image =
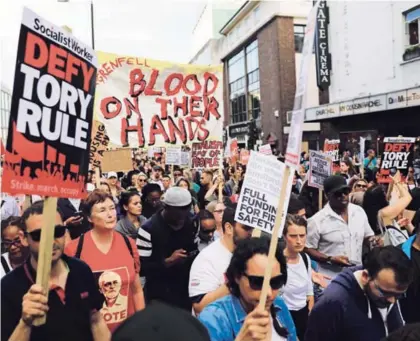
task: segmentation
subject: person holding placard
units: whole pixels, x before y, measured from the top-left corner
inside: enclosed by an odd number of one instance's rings
[[[1,281],[1,339],[12,341],[39,341],[58,340],[62,341],[87,340],[103,341],[110,340],[110,333],[100,313],[103,301],[97,288],[94,276],[88,265],[81,261],[63,254],[66,229],[60,214],[57,210],[55,220],[54,241],[52,255],[52,261],[50,277],[50,289],[48,293],[48,303],[46,294],[41,287],[35,283],[41,235],[44,222],[43,215],[44,202],[40,201],[34,204],[24,212],[22,218],[25,230],[18,233],[23,245],[29,248],[30,256],[24,264],[8,274]],[[46,324],[34,328],[34,319],[47,315]]]
[[[284,301],[278,291],[287,283],[287,268],[286,261],[281,249],[277,246],[272,271],[265,309],[260,309],[258,306],[263,283],[265,270],[268,264],[268,256],[270,240],[264,237],[247,239],[239,243],[233,254],[230,264],[226,272],[227,284],[230,294],[208,305],[199,316],[199,320],[207,327],[212,341],[246,341],[251,340],[292,341],[297,340],[294,322]]]

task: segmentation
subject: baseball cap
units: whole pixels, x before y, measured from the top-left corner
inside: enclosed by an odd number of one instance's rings
[[[109,179],[113,177],[118,178],[117,173],[115,172],[108,172],[107,177]]]
[[[344,177],[340,175],[332,175],[334,176],[330,176],[324,180],[324,190],[326,194],[333,193],[334,193],[345,188],[350,189]]]
[[[162,201],[164,203],[169,206],[176,207],[184,207],[190,204],[192,200],[191,195],[189,191],[183,188],[179,187],[170,187],[166,192]]]
[[[163,173],[163,168],[157,165],[156,164],[153,168],[154,171],[162,171]]]
[[[156,341],[211,341],[207,329],[199,321],[188,312],[161,302],[153,301],[143,310],[138,312],[121,324],[113,334],[112,341],[141,341],[145,340]]]

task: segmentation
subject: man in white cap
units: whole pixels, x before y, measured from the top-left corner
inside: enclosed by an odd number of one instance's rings
[[[137,245],[141,261],[141,276],[146,276],[145,294],[148,301],[157,299],[190,311],[192,307],[188,292],[189,273],[193,261],[198,252],[197,245],[195,239],[196,230],[190,212],[192,200],[191,195],[188,190],[178,187],[173,187],[168,189],[163,200],[163,209],[158,211],[138,229]]]

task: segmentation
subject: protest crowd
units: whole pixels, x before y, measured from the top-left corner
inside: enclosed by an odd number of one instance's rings
[[[386,137],[378,148],[365,150],[365,141],[361,138],[356,149],[349,149],[337,139],[326,140],[321,150],[302,150],[302,110],[295,110],[287,147],[280,151],[269,144],[240,149],[236,139],[222,139],[221,67],[205,66],[172,74],[159,62],[147,60],[147,74],[124,57],[97,52],[80,42],[80,49],[72,50],[64,40],[77,39],[26,8],[21,30],[7,144],[2,146],[1,241],[1,339],[13,341],[130,341],[139,340],[156,341],[411,341],[420,339],[420,137]],[[105,78],[98,65],[113,58],[120,62],[118,83],[129,77],[129,94],[113,94],[111,71]],[[27,22],[34,19],[38,27],[49,27],[52,37],[40,33]],[[305,49],[312,52],[313,36],[305,37]],[[159,116],[147,111],[158,102]],[[305,108],[301,98],[294,103],[297,109]],[[184,84],[193,81],[195,90]]]

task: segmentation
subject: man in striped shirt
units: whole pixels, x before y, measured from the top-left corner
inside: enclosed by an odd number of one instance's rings
[[[138,230],[137,245],[141,261],[141,276],[145,276],[146,280],[145,288],[145,296],[148,301],[157,299],[181,308],[191,311],[191,303],[188,292],[189,274],[192,263],[198,252],[197,245],[195,241],[196,228],[189,214],[192,200],[188,190],[178,187],[171,187],[166,193],[163,202],[164,207],[143,224]]]

